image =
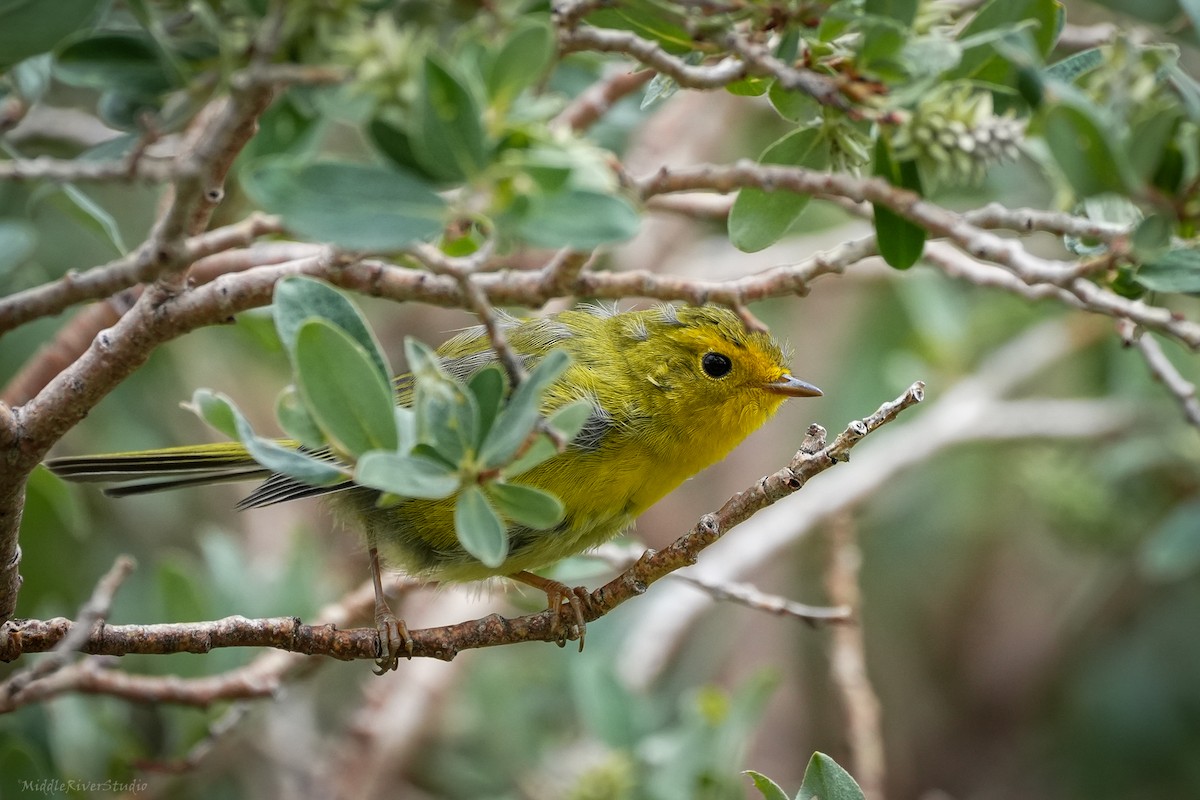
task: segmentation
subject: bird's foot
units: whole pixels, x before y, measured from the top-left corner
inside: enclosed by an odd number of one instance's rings
[[[589,590],[582,586],[570,587],[560,582],[545,578],[526,571],[522,571],[508,576],[514,580],[532,586],[544,592],[547,598],[548,609],[555,612],[551,622],[551,632],[559,646],[564,647],[568,639],[579,639],[579,651],[583,650],[585,639],[587,614],[591,607],[591,595]]]

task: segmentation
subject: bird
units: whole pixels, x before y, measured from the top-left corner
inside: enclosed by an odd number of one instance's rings
[[[789,349],[726,307],[711,305],[663,305],[628,311],[596,302],[541,317],[519,318],[497,310],[495,324],[524,369],[533,369],[548,352],[561,348],[571,356],[569,366],[541,397],[543,416],[581,399],[592,405],[581,431],[557,454],[519,476],[520,483],[557,495],[565,511],[560,522],[545,531],[507,523],[508,553],[500,565],[488,566],[467,552],[457,539],[454,517],[456,496],[439,500],[413,499],[381,505],[379,491],[348,482],[313,487],[258,465],[239,443],[203,444],[154,450],[49,459],[45,466],[70,481],[116,481],[105,493],[118,496],[242,479],[266,478],[237,507],[255,508],[307,496],[325,495],[335,513],[357,525],[367,537],[376,592],[376,622],[381,634],[380,672],[396,667],[401,646],[412,656],[412,637],[386,606],[380,585],[380,562],[416,577],[445,582],[473,581],[503,576],[544,591],[550,609],[574,615],[577,634],[582,647],[587,589],[574,589],[534,573],[563,559],[587,551],[627,530],[639,515],[688,478],[721,459],[771,417],[788,397],[820,397],[821,389],[791,374]],[[435,350],[443,371],[464,382],[499,359],[483,325],[462,330]],[[393,381],[398,405],[412,404],[414,379],[406,373]]]

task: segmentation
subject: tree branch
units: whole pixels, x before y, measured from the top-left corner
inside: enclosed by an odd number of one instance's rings
[[[696,562],[700,552],[758,511],[801,489],[811,478],[848,458],[849,451],[862,439],[923,399],[923,385],[917,382],[896,400],[886,403],[866,419],[853,421],[828,445],[822,427],[811,425],[806,439],[787,467],[762,479],[726,502],[718,511],[704,515],[696,526],[662,551],[647,551],[629,569],[592,593],[584,617],[591,622],[641,593],[651,584],[682,567]],[[81,649],[91,654],[118,655],[186,652],[203,653],[219,647],[258,646],[341,659],[377,659],[379,651],[378,631],[374,628],[339,630],[333,625],[306,625],[293,617],[252,620],[237,616],[208,622],[143,625],[107,625],[92,632]],[[463,650],[533,641],[559,641],[560,633],[553,628],[554,613],[547,611],[507,620],[497,614],[452,625],[411,631],[414,656],[450,660]],[[8,621],[0,630],[0,661],[10,661],[23,654],[49,650],[79,627],[67,619]]]

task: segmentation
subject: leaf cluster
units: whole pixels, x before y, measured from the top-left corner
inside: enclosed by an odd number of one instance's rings
[[[538,530],[552,527],[562,520],[565,510],[556,496],[518,481],[520,476],[556,455],[582,428],[593,408],[588,400],[566,404],[544,419],[540,413],[543,394],[567,369],[571,358],[562,350],[552,351],[539,361],[521,383],[510,392],[504,372],[495,364],[484,367],[464,382],[446,373],[434,351],[412,337],[404,342],[411,373],[393,380],[385,355],[357,306],[345,295],[322,281],[294,276],[277,283],[273,306],[276,329],[290,360],[294,382],[282,391],[276,403],[277,420],[291,440],[276,440],[258,435],[230,398],[206,389],[196,391],[191,407],[211,426],[241,443],[253,459],[273,472],[310,486],[346,489],[352,484],[378,491],[381,507],[411,500],[453,500],[456,532],[465,550],[488,566],[499,566],[508,554],[507,526],[515,524]]]

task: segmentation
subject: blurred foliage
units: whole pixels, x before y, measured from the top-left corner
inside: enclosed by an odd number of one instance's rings
[[[1138,358],[1109,337],[1021,387],[1020,397],[1114,397],[1138,408],[1138,422],[1111,441],[978,443],[947,451],[880,488],[854,515],[863,550],[863,615],[870,672],[883,706],[892,796],[1121,799],[1200,796],[1200,723],[1200,459],[1196,433]],[[666,0],[597,3],[581,24],[637,33],[695,66],[719,58],[721,33],[737,23],[786,64],[804,52],[806,66],[839,82],[859,114],[822,106],[774,78],[752,77],[728,88],[744,102],[726,123],[726,156],[877,175],[954,207],[1031,205],[1140,224],[1125,251],[1045,236],[1046,252],[1116,258],[1097,283],[1194,316],[1200,261],[1193,239],[1200,216],[1200,91],[1194,2],[908,2],[729,2],[701,15]],[[598,53],[556,54],[549,3],[305,0],[285,4],[281,61],[350,71],[340,85],[290,87],[271,107],[238,163],[222,223],[256,206],[281,214],[299,236],[385,252],[453,230],[443,246],[468,254],[490,237],[501,250],[622,243],[639,231],[643,216],[610,166],[682,89],[661,75],[643,94],[624,98],[584,134],[553,130],[550,120],[613,64]],[[818,749],[851,766],[828,664],[828,634],[740,609],[720,608],[701,624],[650,690],[631,690],[620,677],[637,602],[591,626],[585,654],[529,646],[463,656],[458,673],[394,791],[442,797],[727,798],[809,784],[804,765]],[[111,502],[38,471],[30,481],[21,537],[24,617],[72,616],[118,553],[134,553],[141,566],[118,593],[113,623],[311,614],[365,577],[360,542],[308,506],[232,514],[236,492],[219,488]],[[147,124],[162,135],[180,132],[207,100],[227,92],[270,5],[266,0],[57,0],[0,0],[0,101],[73,112],[72,123],[0,139],[5,155],[110,160],[129,152]],[[885,212],[877,217],[882,252],[904,275],[818,286],[809,301],[775,300],[754,309],[798,347],[797,363],[827,391],[825,399],[786,411],[744,459],[684,486],[643,536],[676,536],[717,499],[784,463],[811,419],[835,428],[922,377],[933,398],[976,369],[989,351],[1062,310],[951,282],[919,264],[923,234]],[[373,690],[366,664],[326,663],[252,710],[207,759],[184,777],[153,776],[139,765],[184,757],[227,712],[69,695],[0,718],[0,793],[27,780],[152,780],[155,794],[183,797],[295,796],[297,782],[316,781],[332,746],[354,746],[353,716]],[[200,440],[201,424],[175,406],[203,385],[237,398],[254,430],[269,430],[274,398],[289,379],[289,352],[258,311],[164,347],[63,442],[63,451],[100,452]],[[8,294],[114,258],[146,238],[159,194],[148,186],[0,182],[0,292]],[[735,200],[727,237],[746,252],[832,229],[844,220],[819,201],[746,191]],[[467,316],[363,301],[390,363],[400,363],[402,333],[434,340]],[[764,589],[818,603],[826,545],[814,536],[759,577]],[[206,676],[247,663],[256,653],[222,649],[202,656],[124,657],[113,667],[153,675]],[[1101,21],[1156,26],[1153,43],[1134,35],[1076,53],[1053,49],[1062,24]],[[0,379],[6,383],[63,324],[47,318],[4,334]],[[1193,357],[1168,342],[1167,354],[1190,381],[1200,379]]]

